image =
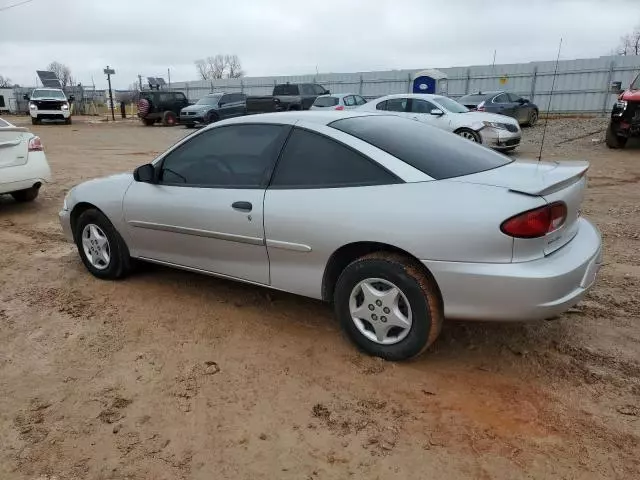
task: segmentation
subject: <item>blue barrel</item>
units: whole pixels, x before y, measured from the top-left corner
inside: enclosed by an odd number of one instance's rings
[[[419,76],[414,79],[413,84],[413,93],[430,94],[436,94],[436,79],[428,76]]]

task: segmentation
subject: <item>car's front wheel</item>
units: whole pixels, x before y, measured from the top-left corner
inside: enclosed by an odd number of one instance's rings
[[[75,224],[74,235],[79,254],[86,268],[95,276],[102,279],[114,279],[121,278],[129,272],[131,262],[127,246],[118,232],[105,215],[95,209],[89,209],[82,213]]]
[[[464,138],[476,143],[481,143],[481,139],[479,134],[476,132],[470,129],[466,128],[458,129],[455,133],[463,138]]]
[[[336,314],[344,330],[354,343],[366,353],[389,360],[404,360],[418,355],[434,342],[440,332],[443,320],[441,301],[433,280],[421,266],[411,259],[395,253],[381,252],[361,257],[347,266],[338,279],[334,294],[334,305]]]
[[[539,114],[537,110],[531,110],[528,116],[527,125],[527,126],[532,127],[537,123]]]
[[[610,124],[607,129],[605,138],[605,142],[608,147],[612,149],[617,149],[624,148],[627,142],[627,138],[622,136],[618,135],[613,126]]]
[[[37,118],[31,117],[32,125],[36,125],[40,124],[40,120],[36,117]]]

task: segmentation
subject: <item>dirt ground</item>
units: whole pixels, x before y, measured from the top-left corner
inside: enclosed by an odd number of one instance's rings
[[[73,245],[65,243],[57,218],[66,191],[83,180],[131,169],[148,161],[189,131],[179,128],[143,127],[135,123],[100,124],[77,120],[73,126],[47,125],[29,127],[42,138],[55,178],[32,204],[15,204],[9,196],[0,201],[0,479],[90,479],[399,479],[640,478],[640,143],[618,152],[603,146],[604,119],[567,119],[550,121],[544,156],[551,159],[589,159],[592,165],[584,211],[603,231],[606,263],[587,299],[559,319],[527,324],[448,323],[431,351],[415,361],[393,364],[362,355],[343,337],[326,304],[277,292],[155,266],[145,266],[124,281],[107,282],[94,279],[82,265]],[[525,140],[517,156],[536,157],[543,125],[524,131]]]

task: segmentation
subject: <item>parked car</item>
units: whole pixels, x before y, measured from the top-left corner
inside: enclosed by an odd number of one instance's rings
[[[246,100],[247,113],[252,114],[296,110],[309,110],[317,97],[321,95],[327,95],[331,93],[320,85],[311,83],[302,83],[298,84],[287,83],[274,85],[273,95],[269,96],[248,96]]]
[[[538,106],[526,99],[515,94],[503,91],[492,91],[488,92],[479,92],[461,97],[458,101],[473,111],[479,111],[493,113],[510,116],[518,120],[521,125],[532,126],[536,123],[539,117],[539,111]]]
[[[133,258],[235,280],[333,302],[337,317],[353,341],[368,353],[396,361],[417,355],[437,339],[444,318],[524,321],[556,316],[578,302],[592,285],[601,262],[601,238],[596,228],[579,212],[586,183],[587,162],[515,162],[505,156],[422,123],[390,115],[355,112],[293,112],[240,117],[215,123],[180,141],[150,163],[127,173],[82,183],[68,192],[59,216],[65,236],[76,244],[85,267],[99,279],[116,279],[129,273]]]
[[[33,201],[37,196],[43,183],[51,181],[51,173],[40,138],[22,127],[17,127],[0,117],[0,194],[11,194],[16,201],[21,202]]]
[[[497,150],[505,151],[514,150],[521,142],[521,131],[517,121],[506,116],[482,112],[471,112],[468,108],[453,100],[444,96],[427,94],[397,94],[378,98],[358,108],[363,111],[384,111],[425,123],[456,134],[473,142],[480,143]]]
[[[140,93],[140,98],[138,102],[138,116],[146,126],[151,126],[160,121],[165,126],[175,126],[178,122],[179,114],[182,109],[190,104],[184,93],[175,91],[149,90]]]
[[[606,134],[606,143],[609,148],[624,148],[627,142],[628,138],[640,136],[640,73],[631,84],[628,90],[624,91],[619,97],[612,110],[610,122]]]
[[[33,125],[39,124],[43,120],[63,120],[65,124],[72,124],[70,105],[74,100],[73,94],[68,99],[63,90],[54,88],[38,88],[33,90],[31,94],[26,94],[22,97],[29,102],[29,112]]]
[[[351,93],[340,93],[338,94],[334,94],[322,95],[316,98],[310,109],[311,110],[350,110],[366,103],[366,101],[362,96]]]
[[[212,123],[216,121],[246,114],[246,96],[241,93],[213,93],[205,96],[199,100],[193,105],[187,106],[180,111],[179,123],[184,125],[189,128],[199,125]]]

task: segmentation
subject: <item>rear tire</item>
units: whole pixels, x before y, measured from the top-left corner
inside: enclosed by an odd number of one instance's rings
[[[122,278],[130,272],[131,268],[131,260],[128,249],[124,241],[118,232],[106,216],[96,209],[89,209],[82,213],[78,219],[74,227],[74,238],[80,256],[86,268],[96,277],[102,279],[115,279]],[[106,237],[107,247],[109,260],[96,266],[97,262],[91,260],[86,254],[83,239],[86,227],[91,231],[91,226],[97,227],[102,237]],[[87,248],[92,248],[90,243]],[[84,240],[90,240],[86,238]]]
[[[165,111],[163,114],[162,120],[162,124],[165,126],[175,126],[177,123],[177,117],[174,112],[170,111]]]
[[[357,259],[346,267],[337,281],[334,293],[334,303],[335,313],[347,335],[362,350],[371,355],[394,361],[405,360],[420,354],[434,342],[440,333],[443,321],[443,311],[441,299],[434,281],[422,265],[410,258],[396,253],[386,252],[377,252]],[[380,293],[387,287],[386,293],[390,296],[382,296],[379,301],[374,297],[364,296],[369,281],[374,287],[371,291]],[[397,318],[410,320],[400,328]],[[387,308],[387,302],[396,307]],[[366,303],[373,297],[371,305]],[[383,332],[380,338],[377,332]],[[394,286],[398,293],[393,293]],[[351,314],[355,309],[356,315]]]
[[[627,142],[627,138],[617,135],[613,128],[614,127],[610,124],[607,129],[606,133],[605,142],[607,146],[612,149],[619,149],[624,148]]]
[[[475,143],[479,143],[480,145],[482,142],[480,136],[478,133],[470,129],[466,128],[462,128],[454,132],[458,135],[462,137]]]
[[[36,118],[31,117],[32,125],[36,125],[40,124],[40,120],[36,117]]]
[[[33,187],[21,190],[11,193],[11,194],[15,201],[23,203],[32,201],[36,199],[39,193],[39,187]]]

